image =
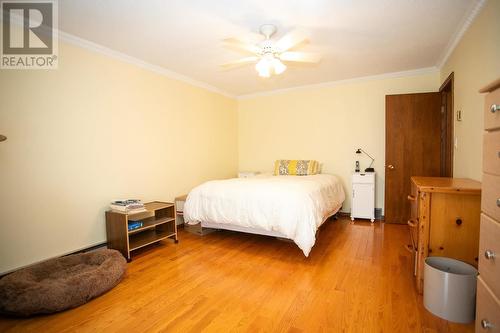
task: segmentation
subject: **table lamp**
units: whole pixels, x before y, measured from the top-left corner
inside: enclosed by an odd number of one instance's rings
[[[360,148],[359,147],[356,151],[356,154],[359,154],[364,153],[366,155],[372,160],[368,168],[365,169],[365,172],[374,172],[374,167],[373,169],[372,165],[374,162],[374,158],[367,153],[367,152]]]

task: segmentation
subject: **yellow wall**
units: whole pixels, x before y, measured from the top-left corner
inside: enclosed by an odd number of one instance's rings
[[[339,175],[348,194],[342,211],[350,211],[350,194],[351,189],[350,178],[356,158],[360,160],[362,170],[368,166],[369,160],[366,156],[355,155],[355,151],[359,146],[375,158],[374,166],[377,173],[376,207],[384,208],[384,192],[385,126],[385,95],[390,94],[436,91],[439,87],[439,72],[407,77],[359,81],[328,86],[314,87],[288,91],[271,95],[241,99],[238,104],[239,140],[239,170],[271,171],[274,159],[315,159],[323,163],[322,172]]]
[[[454,72],[455,83],[454,94],[454,110],[462,110],[463,118],[461,122],[455,121],[454,128],[457,139],[457,146],[454,157],[454,177],[466,177],[481,180],[482,160],[483,109],[484,101],[484,95],[478,93],[479,89],[494,80],[500,77],[500,1],[493,0],[488,2],[473,22],[441,70],[441,81],[445,80],[450,73]]]
[[[59,51],[59,69],[50,71],[3,70],[0,74],[0,132],[9,138],[0,144],[0,273],[8,270],[105,241],[104,212],[110,200],[120,198],[139,198],[145,200],[170,200],[208,179],[233,177],[237,171],[237,106],[235,100],[177,81],[111,58],[61,43]]]
[[[52,71],[0,71],[0,133],[8,136],[8,141],[0,143],[0,273],[41,260],[105,241],[104,212],[110,200],[118,198],[139,198],[145,200],[170,200],[208,179],[233,177],[238,170],[271,171],[274,159],[315,159],[323,163],[323,172],[340,175],[345,191],[350,194],[350,177],[356,159],[360,159],[362,170],[368,165],[368,158],[353,154],[359,146],[374,156],[377,175],[376,207],[383,208],[385,141],[385,94],[435,91],[450,72],[455,71],[455,108],[463,111],[463,122],[455,122],[455,134],[458,139],[454,166],[455,176],[480,179],[483,117],[483,96],[476,92],[480,87],[500,76],[500,46],[498,42],[500,1],[489,1],[467,32],[440,72],[396,78],[361,80],[286,91],[266,96],[258,96],[236,100],[168,78],[117,60],[62,43],[59,50],[59,69]],[[348,194],[343,211],[351,210]]]

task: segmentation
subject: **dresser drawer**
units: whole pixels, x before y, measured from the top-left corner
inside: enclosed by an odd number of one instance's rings
[[[500,222],[500,176],[495,176],[487,174],[483,174],[481,207],[483,212],[492,217],[496,220]]]
[[[493,333],[500,333],[500,305],[498,300],[491,292],[486,286],[480,276],[477,283],[477,293],[476,316],[476,327],[475,332],[478,333],[482,332]],[[483,324],[488,324],[492,327],[483,327]]]
[[[484,125],[486,130],[491,130],[496,128],[500,128],[500,89],[497,89],[492,92],[486,95],[485,102],[484,121]],[[497,105],[498,111],[492,113],[492,105]]]
[[[417,249],[418,239],[418,191],[414,183],[412,181],[411,188],[411,194],[407,196],[409,201],[410,207],[410,216],[408,222],[411,239],[413,241],[412,245],[415,250]]]
[[[495,295],[500,295],[500,223],[495,221],[483,214],[481,214],[480,236],[479,255],[479,271],[482,278],[491,289]]]
[[[487,132],[484,134],[483,145],[483,171],[489,173],[493,174],[500,175],[500,131],[495,131],[493,132]]]

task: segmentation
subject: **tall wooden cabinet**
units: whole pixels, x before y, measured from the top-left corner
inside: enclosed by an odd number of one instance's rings
[[[486,94],[484,109],[484,124],[485,128],[483,144],[483,194],[481,204],[480,244],[479,257],[479,275],[477,288],[476,323],[476,332],[500,332],[500,79],[494,82],[479,91]]]
[[[442,256],[461,260],[477,267],[479,240],[479,226],[481,191],[481,182],[469,179],[434,177],[411,177],[411,194],[407,197],[411,204],[411,215],[408,222],[412,244],[411,248],[414,252],[414,265],[416,280],[416,288],[420,294],[423,290],[423,281],[424,261],[427,256]]]

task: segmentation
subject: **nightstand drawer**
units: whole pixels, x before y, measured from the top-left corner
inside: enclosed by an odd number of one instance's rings
[[[500,242],[498,241],[500,238],[500,224],[483,214],[481,214],[480,235],[479,258],[479,271],[482,278],[494,293],[496,295],[500,295]]]
[[[363,183],[370,184],[374,184],[375,182],[375,174],[373,173],[357,173],[352,175],[352,183],[361,184],[365,184]]]

